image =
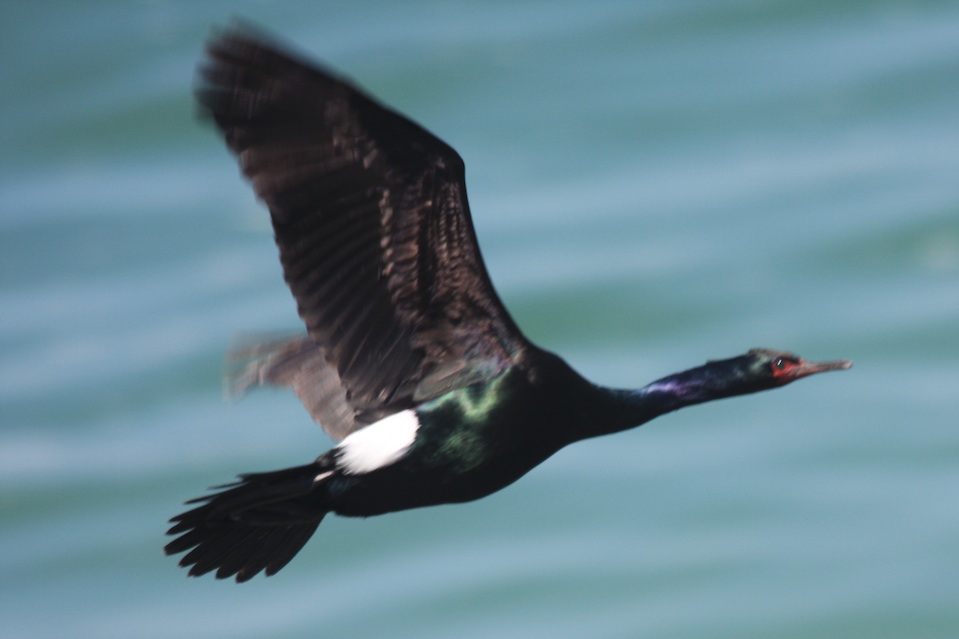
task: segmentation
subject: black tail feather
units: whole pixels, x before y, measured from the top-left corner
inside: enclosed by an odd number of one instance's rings
[[[322,459],[312,464],[271,472],[241,475],[238,482],[220,487],[220,492],[190,500],[187,504],[202,504],[171,519],[172,526],[166,534],[179,535],[163,548],[168,555],[189,551],[179,562],[180,566],[190,568],[189,575],[196,577],[216,570],[216,578],[223,579],[235,576],[238,582],[246,581],[262,571],[269,577],[279,571],[298,553],[313,534],[327,512],[323,502],[322,483],[315,479],[328,470]]]

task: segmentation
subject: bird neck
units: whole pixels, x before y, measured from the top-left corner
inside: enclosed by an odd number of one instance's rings
[[[711,361],[701,366],[667,376],[638,389],[604,389],[607,399],[608,415],[599,426],[602,434],[617,432],[638,426],[656,417],[684,407],[708,401],[756,391],[761,389],[751,387],[746,383],[742,358],[738,357],[726,360]]]

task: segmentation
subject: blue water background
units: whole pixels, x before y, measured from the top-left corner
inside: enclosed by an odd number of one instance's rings
[[[6,2],[0,14],[0,637],[371,637],[946,638],[959,637],[959,3],[898,1],[394,2],[345,3]],[[305,549],[282,574],[244,584],[190,578],[161,552],[167,520],[189,498],[240,473],[304,463],[331,445],[290,393],[265,391],[232,405],[221,398],[220,363],[233,335],[298,327],[294,304],[282,281],[267,217],[213,131],[197,122],[190,89],[208,29],[235,14],[257,21],[344,72],[454,145],[465,159],[477,232],[494,282],[527,335],[600,383],[626,387],[758,345],[789,349],[811,358],[853,358],[854,370],[804,381],[786,389],[684,410],[634,431],[574,445],[499,494],[473,504],[416,510],[363,521],[329,517]]]

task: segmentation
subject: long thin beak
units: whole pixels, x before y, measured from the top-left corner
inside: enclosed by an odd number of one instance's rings
[[[853,364],[851,360],[840,360],[824,362],[810,362],[803,360],[796,372],[794,379],[797,379],[819,373],[836,370],[845,370],[851,368]]]

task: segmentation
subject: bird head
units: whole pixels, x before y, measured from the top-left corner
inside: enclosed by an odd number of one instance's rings
[[[751,350],[741,357],[743,369],[746,378],[761,388],[771,388],[783,386],[796,380],[818,373],[835,370],[843,370],[851,368],[852,364],[851,360],[840,360],[821,362],[811,362],[789,352],[758,348]]]

